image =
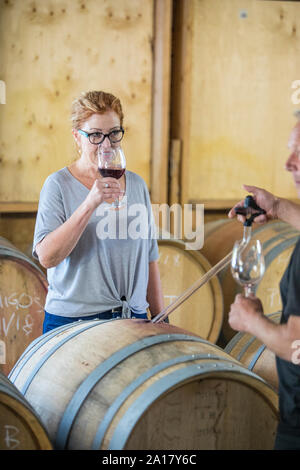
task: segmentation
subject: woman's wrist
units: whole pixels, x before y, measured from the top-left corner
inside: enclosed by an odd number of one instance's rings
[[[89,194],[87,197],[80,206],[83,214],[90,217],[99,204],[95,203],[95,202],[91,197],[90,199]]]

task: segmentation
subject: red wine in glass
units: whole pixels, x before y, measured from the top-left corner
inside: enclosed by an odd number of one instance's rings
[[[123,175],[125,171],[125,169],[107,168],[99,168],[99,173],[100,171],[101,176],[106,177],[111,177],[116,179],[120,179]]]

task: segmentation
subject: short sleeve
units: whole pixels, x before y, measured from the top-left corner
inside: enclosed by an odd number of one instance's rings
[[[149,258],[149,262],[156,261],[158,260],[159,256],[158,245],[157,240],[153,239],[151,240],[150,241]]]
[[[55,180],[53,176],[49,176],[46,180],[41,191],[35,227],[32,253],[35,258],[38,259],[36,252],[36,246],[45,236],[53,231],[65,222],[66,218],[62,195],[59,184]]]

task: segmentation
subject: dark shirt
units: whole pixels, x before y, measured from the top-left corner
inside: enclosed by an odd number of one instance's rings
[[[293,447],[297,446],[300,450],[300,364],[295,364],[276,357],[276,361],[279,379],[279,400],[280,420],[278,428],[278,434],[287,438],[290,436],[293,443]],[[300,239],[296,245],[291,257],[289,264],[284,274],[280,283],[280,287],[283,309],[281,319],[281,324],[286,324],[290,315],[300,316]],[[291,343],[291,353],[293,352]]]

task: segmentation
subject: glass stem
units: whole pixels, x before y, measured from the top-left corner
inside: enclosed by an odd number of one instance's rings
[[[244,290],[245,290],[245,297],[250,297],[251,294],[254,294],[254,290],[252,285],[250,284],[246,286]]]

